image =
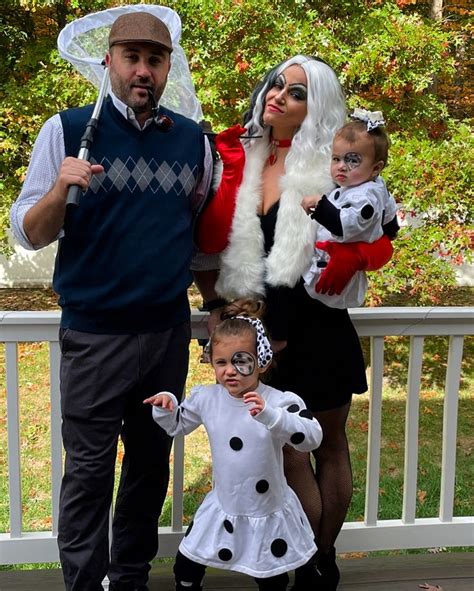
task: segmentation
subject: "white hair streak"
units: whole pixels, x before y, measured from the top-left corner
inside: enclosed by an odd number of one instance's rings
[[[302,55],[297,55],[282,63],[268,73],[262,81],[263,85],[256,97],[253,111],[248,114],[248,120],[246,127],[250,130],[252,135],[263,135],[268,138],[269,129],[264,129],[262,117],[263,113],[265,96],[273,84],[276,77],[284,70],[293,65],[300,65],[306,73],[308,86],[307,109],[307,115],[300,128],[295,135],[286,162],[288,166],[293,172],[304,169],[316,162],[328,160],[330,156],[332,143],[336,131],[344,125],[347,116],[344,93],[335,72],[325,63],[314,58]],[[249,140],[250,145],[259,140]]]

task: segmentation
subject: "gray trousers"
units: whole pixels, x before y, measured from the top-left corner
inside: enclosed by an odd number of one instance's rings
[[[101,582],[107,573],[113,583],[138,585],[147,583],[150,562],[156,555],[158,547],[157,527],[169,480],[169,457],[172,440],[152,419],[151,406],[142,404],[144,399],[162,390],[168,390],[180,397],[185,385],[189,358],[190,324],[187,323],[160,333],[132,335],[100,335],[65,329],[60,331],[61,359],[61,401],[63,442],[66,454],[60,501],[58,543],[66,591],[101,591]],[[124,443],[124,455],[113,520],[113,535],[109,562],[108,518],[113,492],[115,463],[119,436]]]

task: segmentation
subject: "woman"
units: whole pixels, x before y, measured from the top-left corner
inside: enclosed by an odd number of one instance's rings
[[[346,115],[343,93],[334,71],[324,62],[316,58],[297,55],[269,71],[252,96],[250,110],[246,115],[246,129],[234,129],[219,138],[221,144],[228,139],[230,145],[222,150],[224,169],[223,182],[213,202],[203,213],[198,234],[203,251],[215,250],[214,238],[217,223],[228,244],[221,258],[221,268],[215,291],[228,300],[244,297],[264,297],[267,305],[266,325],[272,337],[274,351],[279,351],[276,370],[269,379],[269,384],[279,389],[292,391],[300,395],[322,426],[324,436],[321,446],[313,452],[316,470],[312,468],[309,455],[285,448],[285,474],[290,485],[296,492],[312,525],[318,548],[316,559],[296,570],[294,591],[335,590],[339,580],[334,544],[343,523],[352,495],[352,477],[345,425],[353,394],[367,391],[365,367],[359,340],[346,310],[329,308],[306,293],[300,278],[310,263],[317,232],[316,224],[300,206],[304,196],[329,192],[333,187],[330,172],[331,143],[336,130],[344,124]],[[379,254],[379,267],[390,258],[391,248],[386,240],[367,246]],[[225,218],[231,220],[231,230],[222,232]],[[243,150],[237,137],[244,131]],[[235,189],[239,185],[234,201],[228,193]],[[338,271],[335,257],[330,272]],[[331,283],[331,275],[324,277],[326,284]]]

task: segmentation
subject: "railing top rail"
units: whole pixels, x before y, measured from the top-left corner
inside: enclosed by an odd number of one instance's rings
[[[474,323],[474,306],[466,306],[426,307],[414,307],[362,307],[349,309],[352,318],[356,319],[368,317],[375,319],[385,320],[386,319],[395,320],[411,318],[421,320],[431,319],[430,320],[451,318],[454,316],[459,319],[469,321]],[[4,324],[49,323],[53,324],[57,323],[60,317],[60,311],[0,311],[0,324]],[[207,316],[207,312],[201,312],[196,309],[192,309],[193,316],[198,318]]]
[[[463,321],[467,321],[474,324],[474,307],[465,307],[447,306],[445,307],[395,307],[351,308],[349,311],[352,319],[367,318],[381,320],[401,321],[409,319],[416,320],[442,320],[455,318]]]
[[[46,324],[57,325],[61,315],[60,311],[0,311],[0,327],[3,325],[36,324]]]
[[[390,307],[368,308],[353,308],[349,310],[352,319],[358,331],[361,336],[406,335],[474,335],[474,307],[453,307]],[[60,311],[0,311],[0,341],[43,340],[56,340],[58,335],[53,336],[60,319]],[[192,309],[192,329],[194,338],[207,338],[207,313]]]

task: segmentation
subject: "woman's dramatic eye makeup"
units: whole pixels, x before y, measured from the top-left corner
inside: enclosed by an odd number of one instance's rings
[[[291,95],[295,98],[299,100],[306,100],[307,98],[307,89],[305,85],[301,84],[293,84],[295,85],[290,85],[290,89],[289,91]]]
[[[275,81],[274,86],[279,88],[283,88],[285,86],[286,80],[283,74],[279,74],[281,75],[278,75]]]
[[[288,93],[295,98],[299,100],[307,100],[307,89],[306,85],[298,83],[293,84],[289,85]],[[276,79],[273,85],[273,88],[283,89],[286,84],[286,79],[284,74],[280,74]]]

